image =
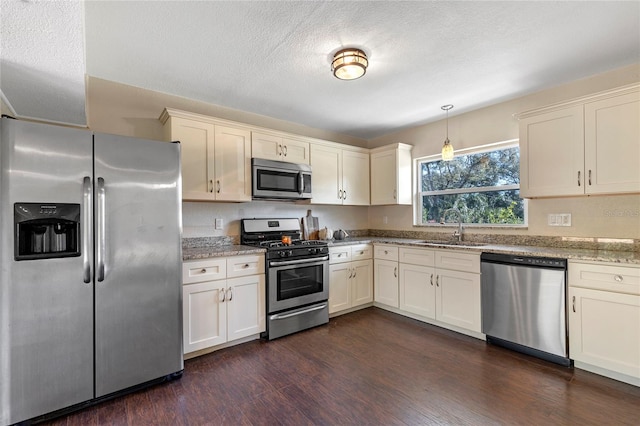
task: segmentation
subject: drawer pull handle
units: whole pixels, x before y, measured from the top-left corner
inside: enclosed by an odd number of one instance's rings
[[[397,267],[395,267],[394,270],[394,277],[397,277]]]
[[[247,267],[248,269],[250,265],[248,264],[246,264],[242,267],[246,269]]]
[[[221,302],[225,302],[226,300],[226,292],[224,288],[223,287],[220,291],[220,292],[222,296]]]
[[[439,275],[437,275],[436,278],[436,286],[439,287]]]
[[[364,255],[364,251],[360,251],[359,255],[360,253],[360,255]]]
[[[207,270],[206,268],[202,268],[200,272],[204,274],[205,272],[206,274]]]
[[[228,300],[229,302],[232,301],[233,296],[232,289],[230,286],[228,290]]]
[[[386,250],[384,252],[386,256],[388,253],[388,251]]]
[[[572,298],[572,308],[574,313],[576,312],[576,308],[575,301],[576,303],[576,298],[574,295]]]
[[[433,285],[433,274],[431,274],[430,279],[430,283],[432,287]]]
[[[618,282],[623,282],[623,276],[621,275],[615,275],[614,278],[615,281]]]

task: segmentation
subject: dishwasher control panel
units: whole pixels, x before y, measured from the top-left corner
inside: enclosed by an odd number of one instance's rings
[[[522,256],[506,254],[482,253],[481,257],[481,261],[486,262],[502,263],[526,266],[559,268],[567,268],[567,260],[563,259],[543,257]]]

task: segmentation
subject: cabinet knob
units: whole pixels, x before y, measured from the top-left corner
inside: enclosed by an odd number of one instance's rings
[[[205,272],[206,274],[207,270],[206,268],[202,268],[200,272],[204,274]]]
[[[243,268],[246,268],[244,269],[249,268],[250,265],[249,264],[245,264],[244,266],[243,264]]]
[[[618,282],[623,282],[623,276],[621,275],[615,275],[614,278],[615,281]]]

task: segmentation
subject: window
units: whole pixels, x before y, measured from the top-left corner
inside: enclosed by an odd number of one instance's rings
[[[461,212],[464,224],[503,225],[526,225],[526,203],[519,195],[519,148],[515,140],[474,149],[458,151],[452,161],[446,162],[441,160],[439,155],[417,160],[418,196],[416,212],[417,224],[425,225],[439,223],[446,209],[455,208]]]

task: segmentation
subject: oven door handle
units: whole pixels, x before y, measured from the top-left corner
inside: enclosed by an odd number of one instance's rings
[[[269,266],[284,266],[300,264],[306,263],[311,264],[318,262],[327,261],[329,260],[329,256],[325,256],[320,258],[307,259],[303,259],[284,261],[273,261],[269,263]]]
[[[326,308],[327,304],[326,303],[321,305],[320,305],[309,308],[304,310],[286,314],[278,314],[272,315],[268,318],[271,320],[280,320],[300,315],[306,314],[308,313]]]

